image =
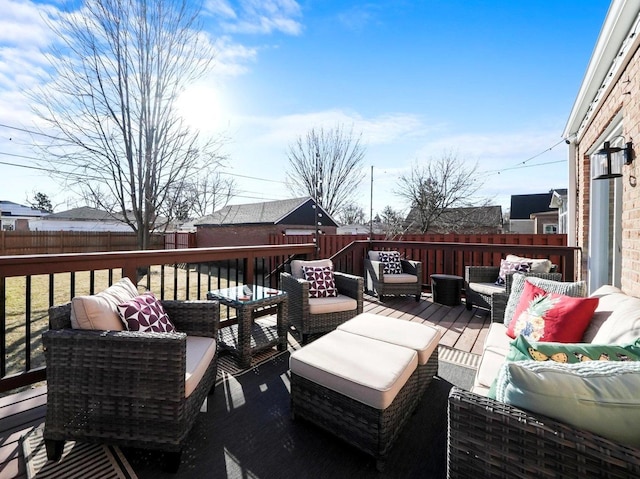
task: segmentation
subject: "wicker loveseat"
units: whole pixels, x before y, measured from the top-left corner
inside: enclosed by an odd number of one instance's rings
[[[65,440],[101,443],[166,451],[166,469],[174,471],[178,468],[183,445],[207,396],[214,390],[217,368],[217,347],[214,339],[214,358],[198,362],[198,358],[210,358],[212,345],[208,338],[216,338],[219,324],[219,304],[213,301],[161,301],[162,305],[178,331],[173,333],[73,329],[71,323],[71,303],[52,307],[49,311],[50,330],[42,334],[47,368],[47,406],[44,435],[48,458],[54,460],[59,459]],[[196,383],[188,383],[187,370],[201,378]]]
[[[288,293],[288,314],[289,326],[303,344],[307,343],[309,335],[325,333],[333,330],[339,325],[363,312],[363,300],[364,278],[340,272],[333,272],[338,296],[325,298],[310,298],[310,283],[302,278],[302,266],[332,265],[331,259],[322,260],[308,261],[294,260],[288,267],[288,271],[280,274],[280,288]]]
[[[640,478],[640,449],[622,444],[556,419],[521,409],[487,397],[489,381],[508,351],[509,340],[504,333],[506,327],[501,323],[492,323],[485,344],[481,363],[471,392],[454,387],[449,394],[448,423],[448,478],[485,477],[507,478],[518,477],[579,477]],[[591,295],[599,298],[599,305],[581,342],[596,344],[626,344],[640,337],[640,299],[634,298],[611,286],[603,286]],[[636,424],[629,424],[628,428],[634,428]]]

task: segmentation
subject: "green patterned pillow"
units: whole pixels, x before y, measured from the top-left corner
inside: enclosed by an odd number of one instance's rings
[[[527,276],[518,273],[514,273],[510,293],[505,310],[504,319],[504,324],[508,327],[513,317],[518,305],[522,293],[524,289],[525,280],[542,289],[548,293],[555,293],[573,297],[586,297],[586,284],[584,281],[572,282],[562,282],[550,280],[533,276]]]
[[[509,361],[533,360],[538,361],[553,361],[563,363],[577,363],[591,360],[622,361],[640,361],[640,339],[633,344],[623,345],[610,344],[602,345],[587,343],[530,342],[521,335],[511,342],[510,349],[505,360]]]

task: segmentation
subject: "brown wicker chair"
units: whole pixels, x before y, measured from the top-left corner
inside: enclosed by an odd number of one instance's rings
[[[537,478],[541,477],[584,478],[590,477],[607,478],[640,478],[640,450],[619,444],[589,432],[577,429],[553,419],[533,414],[503,403],[454,387],[449,394],[448,421],[447,475],[448,479],[477,477],[490,478]]]
[[[416,301],[419,301],[422,293],[422,263],[418,261],[414,261],[401,259],[403,275],[408,275],[416,277],[415,281],[401,282],[391,281],[394,275],[385,275],[383,269],[383,263],[371,259],[372,253],[378,253],[370,250],[367,258],[365,258],[364,263],[366,275],[366,287],[369,292],[377,295],[380,301],[384,301],[384,296],[394,296],[407,295],[414,296]]]
[[[71,303],[49,308],[50,330],[42,334],[47,368],[47,406],[44,435],[48,458],[54,460],[59,459],[65,440],[111,444],[167,451],[167,469],[175,471],[179,466],[182,447],[206,397],[214,390],[217,368],[217,353],[193,392],[185,399],[186,335],[193,335],[216,338],[219,324],[219,304],[213,301],[161,301],[164,307],[179,333],[149,333],[71,329],[70,317]]]
[[[290,266],[288,266],[289,271],[280,274],[280,289],[288,293],[288,312],[289,326],[291,330],[303,344],[307,343],[309,335],[325,333],[334,330],[337,326],[363,312],[363,300],[364,278],[340,272],[334,272],[335,283],[339,295],[347,296],[355,300],[357,305],[354,309],[346,311],[331,312],[312,314],[310,310],[309,297],[309,282],[295,277],[291,273]]]

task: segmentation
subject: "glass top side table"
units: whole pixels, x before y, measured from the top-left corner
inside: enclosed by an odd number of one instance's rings
[[[236,287],[221,289],[208,292],[206,299],[219,301],[221,305],[226,305],[237,310],[237,324],[221,328],[219,335],[220,344],[221,348],[231,351],[238,359],[239,367],[246,368],[251,365],[251,355],[260,351],[276,346],[280,352],[286,350],[287,344],[288,299],[286,292],[257,285],[241,285]],[[276,326],[258,318],[272,313],[275,307],[277,314]]]

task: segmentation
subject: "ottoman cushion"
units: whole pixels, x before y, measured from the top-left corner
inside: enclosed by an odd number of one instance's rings
[[[377,409],[386,409],[393,401],[397,394],[415,370],[418,362],[416,350],[337,330],[318,339],[293,353],[290,358],[290,368],[292,372],[322,386]]]
[[[340,325],[336,329],[413,349],[418,353],[418,362],[422,365],[426,364],[439,343],[441,333],[439,329],[431,326],[395,318],[391,318],[370,313],[362,313]]]

